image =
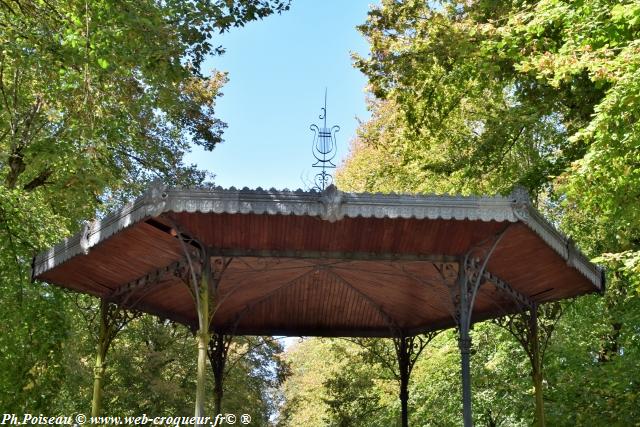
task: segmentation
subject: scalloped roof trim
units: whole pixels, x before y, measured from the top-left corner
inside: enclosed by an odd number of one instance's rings
[[[87,223],[82,231],[36,256],[31,277],[36,277],[75,256],[88,253],[89,249],[117,233],[147,218],[157,216],[167,212],[290,215],[319,217],[329,221],[336,221],[345,217],[379,218],[430,219],[511,222],[522,221],[537,234],[572,266],[577,269],[603,292],[605,286],[603,270],[589,261],[583,254],[572,246],[572,241],[554,228],[527,200],[520,197],[486,196],[467,196],[365,193],[342,193],[332,186],[323,192],[295,190],[278,190],[221,188],[199,189],[168,189],[156,183],[141,197],[99,220]]]

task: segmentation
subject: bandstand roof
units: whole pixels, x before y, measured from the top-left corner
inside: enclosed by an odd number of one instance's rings
[[[474,321],[520,311],[528,303],[541,303],[604,290],[603,270],[589,262],[576,248],[532,207],[525,193],[518,191],[508,197],[471,197],[342,193],[333,186],[322,192],[233,189],[168,189],[155,185],[143,197],[98,221],[87,224],[83,231],[34,258],[33,278],[93,295],[197,328],[196,309],[188,287],[175,271],[187,261],[176,230],[197,240],[227,264],[219,285],[213,327],[215,331],[243,335],[392,336],[397,329],[409,334],[455,326],[451,290],[462,257],[472,248],[488,248],[497,234],[502,236],[487,264],[473,310]]]

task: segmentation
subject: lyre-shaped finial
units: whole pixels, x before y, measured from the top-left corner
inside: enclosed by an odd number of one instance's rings
[[[327,90],[325,89],[324,107],[321,109],[321,113],[318,118],[324,122],[322,128],[315,124],[311,124],[310,128],[314,133],[314,138],[312,148],[312,153],[317,161],[311,166],[323,169],[319,173],[315,175],[315,184],[314,189],[321,191],[333,183],[333,176],[327,172],[327,169],[332,169],[337,166],[332,162],[337,153],[337,147],[335,135],[341,128],[335,124],[332,128],[327,127]]]

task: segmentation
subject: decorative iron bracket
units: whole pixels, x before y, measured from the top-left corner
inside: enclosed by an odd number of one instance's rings
[[[160,282],[164,277],[171,276],[181,277],[180,270],[186,268],[187,264],[185,259],[182,259],[167,266],[155,270],[139,278],[119,287],[107,296],[105,297],[108,301],[120,304],[126,304],[131,296],[132,295],[137,292],[152,287]]]
[[[482,281],[485,282],[490,283],[516,301],[520,305],[530,309],[535,306],[535,302],[529,297],[518,291],[506,282],[495,275],[488,271],[484,271],[482,275]],[[469,268],[472,269],[476,269],[480,267],[472,262]]]

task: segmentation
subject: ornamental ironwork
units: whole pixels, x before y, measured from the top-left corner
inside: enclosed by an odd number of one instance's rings
[[[314,176],[314,190],[323,191],[329,186],[333,183],[333,177],[326,169],[335,169],[336,165],[333,161],[337,153],[337,147],[335,135],[341,128],[336,125],[329,127],[327,125],[327,90],[325,89],[324,105],[319,116],[319,120],[323,120],[322,127],[315,124],[310,125],[310,130],[314,132],[314,138],[312,146],[312,152],[316,160],[312,166],[316,168],[321,168],[321,171]]]

